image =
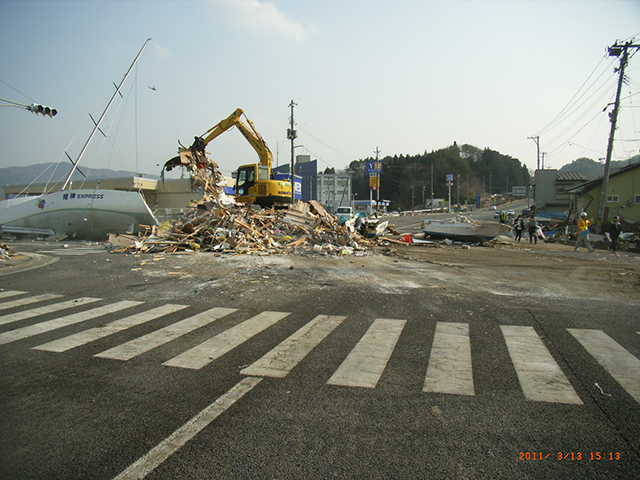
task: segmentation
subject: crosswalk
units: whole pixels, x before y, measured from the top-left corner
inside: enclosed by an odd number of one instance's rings
[[[171,342],[178,346],[180,338],[233,314],[234,325],[194,346],[190,346],[161,365],[168,367],[196,370],[201,369],[273,326],[291,316],[292,312],[265,311],[239,322],[235,318],[243,315],[238,309],[217,307],[188,316],[189,305],[167,304],[147,309],[143,302],[125,300],[93,306],[104,299],[87,297],[58,301],[63,296],[52,294],[34,295],[21,291],[0,291],[0,312],[16,310],[0,316],[0,346],[10,344],[109,315],[121,318],[37,345],[31,349],[53,353],[62,353],[144,324],[150,325],[162,318],[165,325],[100,352],[93,353],[93,357],[121,361],[127,361]],[[527,401],[582,405],[582,400],[536,330],[530,326],[500,325],[500,332],[522,393]],[[468,323],[448,322],[431,322],[424,328],[426,338],[429,327],[434,332],[426,365],[422,392],[466,396],[475,396],[472,338]],[[338,387],[374,389],[381,379],[400,340],[407,321],[402,319],[376,318],[346,356],[335,361],[341,363],[325,383]],[[250,377],[284,378],[321,343],[329,340],[335,329],[347,320],[348,316],[330,315],[317,315],[266,353],[241,369],[240,374]],[[636,402],[640,403],[640,360],[602,330],[570,328],[567,332]],[[22,326],[22,321],[53,314],[61,316]],[[144,310],[126,315],[132,309]]]

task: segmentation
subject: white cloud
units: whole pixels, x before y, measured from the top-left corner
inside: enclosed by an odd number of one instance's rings
[[[284,13],[280,12],[274,3],[270,2],[261,2],[257,0],[232,0],[222,2],[222,5],[226,8],[230,15],[231,20],[235,26],[254,34],[260,35],[265,34],[281,36],[292,40],[301,41],[318,30],[313,26],[305,27],[300,23],[289,19]]]
[[[171,57],[171,52],[166,48],[162,46],[157,43],[151,42],[151,45],[154,49],[155,53],[158,58],[163,59],[163,60],[168,58]]]

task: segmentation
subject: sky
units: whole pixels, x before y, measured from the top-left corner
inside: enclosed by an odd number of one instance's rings
[[[87,168],[107,168],[159,175],[162,164],[177,153],[178,141],[186,145],[241,107],[271,148],[276,166],[290,162],[291,145],[286,135],[293,101],[296,133],[295,153],[317,159],[319,171],[329,167],[345,169],[352,160],[384,156],[421,154],[459,143],[494,150],[517,159],[532,170],[537,167],[536,135],[546,168],[558,168],[580,157],[605,158],[610,127],[609,114],[616,90],[618,58],[607,56],[607,48],[618,41],[640,40],[640,2],[636,0],[179,0],[17,0],[0,0],[0,167],[56,162],[66,169],[71,165],[64,152],[76,159],[93,126],[89,114],[97,120],[146,38],[152,38],[100,127],[106,136],[96,135],[80,163]],[[633,55],[627,65],[613,159],[623,160],[640,153],[640,55]],[[212,141],[206,149],[227,177],[239,165],[257,162],[257,155],[235,128]],[[37,103],[58,109],[56,118],[42,117],[5,102]]]

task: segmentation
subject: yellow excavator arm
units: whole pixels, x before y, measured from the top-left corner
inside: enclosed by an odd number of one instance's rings
[[[243,123],[240,118],[244,113],[242,109],[238,108],[228,117],[206,132],[202,137],[202,149],[214,139],[235,125],[241,133],[257,153],[260,160],[260,164],[266,166],[271,170],[273,159],[272,154],[265,141],[257,131],[253,123],[245,116],[245,118],[250,128]]]
[[[230,116],[223,120],[199,137],[195,137],[194,142],[190,148],[179,147],[179,155],[171,159],[164,165],[164,169],[168,171],[177,166],[188,167],[192,172],[214,164],[206,157],[205,148],[210,142],[235,125],[241,133],[257,153],[260,160],[259,164],[247,165],[238,167],[236,182],[236,200],[245,203],[257,203],[263,206],[285,205],[291,203],[291,181],[273,179],[271,170],[273,161],[273,156],[265,141],[257,131],[253,123],[245,116],[248,126],[241,121],[241,116],[245,113],[239,107]]]

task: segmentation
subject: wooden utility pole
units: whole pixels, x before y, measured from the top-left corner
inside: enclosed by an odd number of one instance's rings
[[[290,170],[291,192],[291,202],[293,206],[295,203],[295,181],[294,148],[294,141],[297,137],[297,132],[294,128],[294,106],[297,106],[292,99],[289,106],[291,110],[290,123],[290,127],[287,131],[287,137],[291,142],[291,161]]]
[[[605,228],[605,208],[610,171],[614,137],[619,109],[621,89],[624,79],[624,74],[625,68],[628,62],[628,52],[629,48],[640,48],[640,45],[633,45],[630,41],[621,46],[617,43],[608,49],[610,56],[620,57],[620,62],[618,70],[619,76],[614,106],[613,110],[609,113],[611,125],[605,163],[605,168],[602,183],[601,195],[597,220],[599,224],[599,232],[604,234]]]
[[[377,173],[376,172],[377,177],[376,181],[377,185],[376,190],[377,194],[376,195],[376,212],[379,213],[380,190],[381,180],[381,172],[379,169]],[[379,154],[380,152],[377,145],[375,153],[376,155],[376,165],[378,165],[379,158]]]

